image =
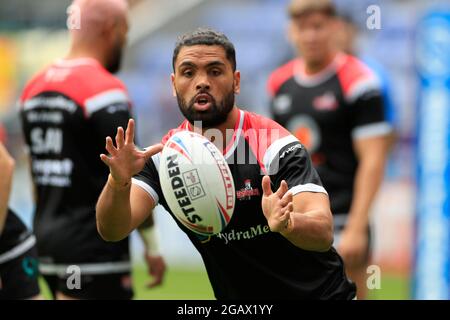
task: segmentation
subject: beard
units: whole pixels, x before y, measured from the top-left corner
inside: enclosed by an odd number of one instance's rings
[[[202,128],[209,128],[216,127],[224,123],[227,119],[229,114],[233,109],[235,100],[235,95],[233,87],[225,96],[219,104],[211,95],[211,105],[209,109],[205,111],[199,111],[195,110],[194,106],[195,102],[195,95],[188,103],[177,93],[177,97],[178,105],[180,110],[184,116],[193,126],[195,122],[201,121]],[[208,94],[208,92],[202,92],[202,91],[197,94]]]
[[[118,42],[117,43],[113,48],[111,51],[110,58],[106,66],[106,68],[110,73],[114,74],[118,72],[120,70],[123,52],[123,44]]]

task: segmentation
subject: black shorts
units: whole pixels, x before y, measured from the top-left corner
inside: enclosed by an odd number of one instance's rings
[[[38,281],[38,264],[37,251],[35,245],[33,247],[21,255],[0,265],[0,300],[29,299],[39,295],[40,291]]]
[[[66,276],[62,277],[55,275],[45,275],[43,276],[54,298],[56,298],[56,292],[59,292],[70,298],[88,300],[130,300],[133,296],[132,282],[130,273],[114,273],[116,274],[82,275],[79,282],[73,281]]]

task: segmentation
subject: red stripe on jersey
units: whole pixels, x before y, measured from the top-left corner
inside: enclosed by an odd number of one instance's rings
[[[254,113],[248,112],[243,112],[243,121],[242,132],[239,134],[244,137],[247,142],[259,165],[263,172],[267,172],[264,162],[264,158],[270,146],[276,141],[291,135],[290,132],[276,122],[270,119]],[[161,143],[165,145],[170,138],[176,133],[182,131],[190,130],[191,127],[186,119],[179,127],[171,130],[162,138]],[[235,140],[239,138],[237,135],[239,131],[240,116],[236,122],[232,141],[228,145],[226,149],[227,151],[234,146]],[[226,154],[225,150],[222,154]],[[236,110],[241,113],[239,109]]]
[[[236,108],[234,112],[238,112],[238,116],[236,121],[233,134],[231,140],[227,145],[223,153],[225,156],[229,150],[234,146],[235,140],[236,142],[239,126],[239,124],[241,120],[241,114],[240,110]],[[243,114],[244,118],[245,118],[245,113]]]
[[[298,61],[298,59],[294,59],[282,66],[275,70],[269,77],[267,85],[267,89],[269,93],[272,97],[274,97],[283,84],[288,80],[294,76],[295,65]]]
[[[182,131],[191,131],[189,130],[188,121],[186,120],[182,122],[182,123],[180,126],[174,129],[172,129],[162,138],[161,143],[161,144],[165,145],[170,138],[175,134]]]
[[[189,120],[184,120],[179,126],[178,128],[172,129],[162,138],[161,142],[164,146],[170,138],[175,134],[181,131],[193,131],[193,127],[192,126],[188,121]],[[235,142],[237,138],[237,134],[239,130],[239,124],[241,120],[241,111],[237,108],[232,112],[237,112],[238,114],[234,129],[233,135],[230,142],[229,142],[226,147],[222,152],[224,156],[231,148],[233,148]]]
[[[86,100],[103,92],[110,90],[118,89],[127,92],[125,85],[105,69],[99,63],[92,59],[75,59],[72,61],[59,61],[41,71],[27,83],[20,98],[21,104],[44,92],[58,92],[68,97],[84,109]],[[80,63],[75,62],[80,61]]]
[[[276,141],[287,136],[292,135],[287,130],[276,122],[272,120],[257,114],[248,112],[245,112],[245,117],[243,129],[243,134],[249,146],[256,158],[263,172],[267,173],[268,168],[265,167],[263,159],[269,147]]]
[[[344,63],[339,67],[337,71],[337,75],[342,87],[344,95],[347,97],[351,92],[352,88],[360,82],[373,78],[374,74],[365,64],[355,57],[350,55],[345,55]]]

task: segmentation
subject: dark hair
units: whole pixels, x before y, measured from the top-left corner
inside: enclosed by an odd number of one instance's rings
[[[179,53],[182,47],[199,45],[216,46],[214,45],[221,46],[225,51],[226,57],[231,63],[234,72],[236,69],[236,58],[234,45],[230,41],[223,33],[214,30],[209,28],[199,28],[194,31],[187,33],[179,37],[174,49],[172,65],[175,71],[175,63]]]
[[[292,0],[288,7],[288,13],[291,19],[295,19],[307,14],[314,12],[320,12],[330,17],[336,17],[336,8],[332,0]]]

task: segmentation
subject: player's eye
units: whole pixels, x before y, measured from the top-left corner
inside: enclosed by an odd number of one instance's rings
[[[220,69],[213,69],[209,72],[214,76],[220,76],[222,73]]]
[[[194,72],[190,69],[185,69],[187,70],[183,70],[182,73],[183,76],[190,78],[193,76]]]

